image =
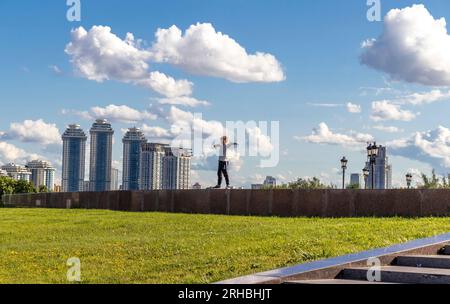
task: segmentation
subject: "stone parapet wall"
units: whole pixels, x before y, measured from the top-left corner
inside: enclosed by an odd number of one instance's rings
[[[61,193],[26,194],[18,195],[4,195],[2,200],[7,207],[65,208],[100,209],[141,212],[163,212],[213,214],[255,216],[304,217],[381,217],[402,216],[407,217],[450,216],[450,191],[446,190],[315,190],[311,191],[301,190],[160,190],[151,192],[132,191]]]

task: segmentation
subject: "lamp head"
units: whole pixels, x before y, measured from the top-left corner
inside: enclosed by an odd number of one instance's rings
[[[411,184],[412,180],[413,177],[411,173],[407,173],[406,175],[406,179],[409,184],[410,182]]]
[[[342,169],[346,169],[347,167],[348,161],[345,156],[341,159],[341,165]]]
[[[368,168],[364,168],[363,170],[363,174],[366,179],[369,175],[370,173],[370,172]]]
[[[372,155],[372,145],[370,142],[367,148],[367,153],[368,157],[371,157]]]
[[[378,147],[376,143],[375,142],[372,146],[372,154],[373,156],[377,156],[378,155],[379,145]]]

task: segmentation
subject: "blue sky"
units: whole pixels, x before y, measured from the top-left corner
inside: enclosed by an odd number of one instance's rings
[[[339,159],[345,154],[349,160],[349,171],[360,173],[364,165],[364,138],[370,135],[380,143],[393,145],[391,161],[393,165],[395,183],[400,186],[407,171],[430,171],[432,167],[445,174],[450,164],[446,152],[450,151],[450,140],[447,136],[449,106],[447,93],[450,85],[447,76],[450,53],[430,55],[429,49],[448,48],[448,34],[437,33],[437,39],[428,39],[429,46],[420,43],[399,48],[396,42],[388,39],[377,39],[365,63],[361,63],[360,56],[369,49],[360,47],[365,40],[382,36],[387,22],[369,22],[366,17],[368,7],[365,0],[335,1],[324,0],[306,1],[109,1],[81,0],[81,22],[69,22],[66,18],[66,1],[25,1],[1,0],[0,5],[0,34],[3,40],[0,50],[0,98],[2,106],[0,113],[0,162],[22,162],[37,155],[48,159],[59,167],[61,154],[57,141],[58,133],[46,125],[54,125],[61,134],[68,123],[77,122],[87,131],[92,121],[79,114],[94,107],[105,108],[110,105],[125,105],[130,108],[151,113],[159,108],[169,111],[170,105],[158,105],[157,98],[165,97],[147,87],[130,83],[124,76],[110,75],[110,80],[99,82],[79,72],[65,48],[72,41],[71,30],[82,27],[88,32],[94,26],[109,26],[112,34],[123,40],[128,32],[144,42],[137,49],[144,50],[151,48],[157,28],[167,29],[175,24],[183,33],[192,25],[210,23],[216,31],[228,35],[250,54],[261,52],[273,55],[282,68],[286,80],[233,82],[223,77],[197,72],[176,65],[159,62],[150,63],[150,71],[159,71],[176,79],[186,79],[194,84],[193,98],[210,102],[208,106],[189,107],[177,105],[180,110],[201,113],[206,121],[279,121],[281,162],[273,168],[258,168],[258,158],[244,157],[232,174],[237,185],[261,182],[266,175],[273,175],[284,181],[306,176],[319,176],[326,182],[339,183]],[[450,3],[444,0],[414,1],[381,0],[383,17],[394,8],[403,9],[419,2],[425,6],[416,13],[404,11],[387,26],[401,22],[431,22],[425,18],[427,12],[435,19],[444,18],[450,21]],[[126,123],[112,121],[116,131],[114,153],[115,165],[120,167],[122,129],[144,123],[151,127],[170,128],[170,123],[159,118]],[[215,184],[214,170],[196,170],[192,179],[207,186]],[[410,36],[423,38],[407,23],[404,30],[396,30],[393,40]],[[415,93],[428,97],[434,90],[439,96],[418,104],[410,100]],[[434,56],[436,62],[414,57],[412,48],[422,46],[423,56]],[[426,74],[439,60],[443,56],[443,73]],[[350,113],[346,106],[349,102],[360,108],[360,113]],[[32,136],[41,126],[44,134],[37,139]],[[324,138],[324,125],[332,132],[330,138]],[[432,37],[438,30],[431,26],[429,30]],[[397,58],[408,58],[410,65]],[[384,100],[388,102],[376,105],[372,103]]]

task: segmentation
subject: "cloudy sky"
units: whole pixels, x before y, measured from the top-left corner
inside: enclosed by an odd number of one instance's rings
[[[302,177],[318,176],[326,182],[339,183],[339,159],[345,155],[349,160],[349,172],[361,173],[365,159],[365,142],[374,140],[387,146],[394,172],[394,184],[402,186],[406,172],[430,172],[433,167],[442,174],[450,172],[450,38],[446,21],[450,19],[450,3],[446,0],[411,1],[381,0],[381,22],[369,22],[366,16],[368,8],[365,0],[337,1],[322,0],[310,1],[287,0],[281,1],[205,1],[158,1],[105,1],[81,0],[81,22],[68,22],[66,1],[27,1],[1,0],[0,5],[0,33],[3,42],[0,47],[0,163],[14,162],[19,163],[36,158],[49,159],[60,171],[61,161],[61,134],[69,123],[77,122],[87,131],[95,118],[108,118],[115,128],[114,165],[121,169],[122,150],[121,138],[126,127],[139,126],[151,141],[168,142],[177,137],[183,128],[200,127],[210,136],[220,136],[222,124],[228,121],[280,121],[279,147],[257,127],[246,131],[258,139],[262,151],[279,150],[280,162],[276,167],[260,168],[260,157],[235,156],[231,168],[235,186],[261,182],[266,175],[273,175],[283,182]],[[216,160],[210,156],[196,159],[192,181],[208,186],[214,185]],[[196,118],[195,113],[201,113],[201,119]]]

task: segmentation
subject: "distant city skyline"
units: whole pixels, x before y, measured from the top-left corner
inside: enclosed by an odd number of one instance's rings
[[[106,13],[103,3],[92,1],[84,5],[81,22],[69,22],[66,17],[67,5],[63,4],[43,4],[36,2],[2,1],[0,13],[0,33],[9,44],[0,50],[0,80],[3,85],[0,96],[4,106],[0,112],[0,165],[14,163],[23,165],[35,159],[49,161],[56,170],[55,183],[67,186],[68,180],[61,177],[64,165],[61,137],[69,123],[77,123],[87,133],[95,119],[108,119],[115,128],[109,168],[117,168],[122,182],[124,163],[121,140],[129,128],[139,127],[149,141],[170,144],[184,130],[201,126],[219,141],[220,125],[230,121],[280,122],[280,144],[275,147],[258,126],[249,130],[268,150],[279,149],[280,163],[272,168],[264,168],[259,164],[262,158],[236,154],[229,165],[232,184],[237,187],[263,182],[265,176],[274,176],[280,185],[299,178],[318,177],[325,183],[341,185],[340,155],[349,159],[347,173],[361,173],[366,160],[365,143],[374,140],[388,148],[393,187],[405,186],[405,174],[410,171],[417,181],[421,172],[429,174],[434,167],[440,175],[450,172],[450,127],[447,114],[450,110],[450,71],[448,22],[450,18],[449,1],[429,0],[420,5],[411,0],[381,0],[382,22],[370,22],[367,18],[368,7],[365,0],[345,1],[287,1],[282,5],[277,1],[224,1],[219,3],[174,1],[124,1],[111,0]],[[192,158],[192,183],[198,182],[206,188],[216,183],[216,156],[211,154],[206,157]],[[84,182],[93,167],[88,156],[84,161],[85,169],[78,168],[78,179],[74,186],[84,190]],[[101,182],[111,187],[111,176]],[[195,113],[202,113],[202,119],[196,119]],[[91,143],[87,141],[85,149],[89,151]]]
[[[103,191],[129,190],[134,191],[140,190],[183,189],[191,189],[191,155],[184,149],[156,143],[149,143],[141,130],[135,127],[129,128],[122,139],[124,165],[121,185],[119,185],[119,170],[112,166],[113,135],[114,131],[113,126],[107,119],[97,119],[92,125],[90,132],[90,143],[88,151],[86,151],[86,143],[88,139],[84,131],[76,124],[69,125],[62,137],[64,166],[62,171],[63,191],[69,192],[90,191],[98,192]],[[22,179],[31,180],[38,189],[40,183],[35,181],[39,178],[33,168],[44,168],[42,180],[44,184],[54,180],[55,169],[47,162],[38,160],[28,163],[26,168],[16,165],[5,166],[8,172],[20,173],[16,179]],[[89,168],[89,180],[84,180],[85,156],[87,152],[90,157]],[[53,190],[53,184],[49,189]],[[31,174],[31,178],[27,174]]]
[[[149,142],[140,128],[132,127],[127,130],[122,138],[123,166],[122,183],[119,185],[119,169],[112,167],[113,136],[114,132],[113,126],[107,119],[97,119],[92,125],[90,132],[90,142],[89,151],[85,151],[88,138],[78,124],[69,124],[61,139],[63,150],[62,190],[68,192],[88,191],[145,190],[201,189],[201,185],[197,180],[194,185],[191,177],[192,169],[192,155],[189,149],[185,149],[163,144]],[[376,148],[372,166],[369,156],[362,170],[368,172],[363,177],[360,173],[344,172],[344,182],[348,175],[350,179],[344,186],[355,186],[368,189],[393,189],[392,178],[393,167],[389,161],[388,148],[375,143],[367,143],[368,154],[372,148]],[[46,186],[48,190],[52,191],[60,186],[54,183],[56,169],[47,161],[37,159],[29,162],[24,166],[13,163],[1,166],[0,176],[8,175],[17,180],[23,180],[31,182],[37,189],[41,186]],[[267,175],[262,183],[252,183],[250,189],[274,188],[278,186],[277,178]],[[87,152],[90,156],[89,180],[84,180],[85,156]],[[341,160],[341,166],[344,159],[346,168],[349,160],[344,156]],[[334,188],[337,184],[329,183]]]
[[[81,191],[79,185],[80,177],[78,170],[63,170],[62,174],[63,180],[72,181],[72,189],[66,184],[61,190],[70,192],[87,191],[147,190],[180,189],[202,189],[198,182],[191,184],[191,156],[187,150],[173,147],[165,144],[149,143],[139,128],[129,128],[122,141],[124,159],[129,159],[124,167],[124,172],[128,172],[128,176],[122,176],[122,184],[119,186],[119,170],[111,167],[111,188],[101,190],[93,188],[91,179],[82,181]],[[373,184],[374,189],[393,189],[392,182],[392,166],[389,161],[387,146],[378,146],[374,163],[375,176],[372,178],[372,165],[368,159],[363,170],[367,170],[367,176],[357,173],[346,173],[344,177],[350,176],[350,180],[344,186],[357,186],[361,188],[371,189]],[[24,166],[18,164],[10,163],[0,167],[0,176],[9,176],[17,180],[24,180],[33,184],[38,190],[40,186],[46,186],[50,192],[61,187],[54,183],[56,171],[48,161],[35,159]],[[77,149],[71,151],[65,147],[63,154],[64,162],[76,168],[83,168],[84,166],[80,153],[73,153],[84,149],[83,144],[87,139],[83,131],[77,125],[71,124],[62,137],[63,146],[75,146]],[[256,190],[266,188],[273,188],[278,186],[277,179],[272,176],[267,176],[262,184],[252,184],[250,188]],[[112,125],[105,120],[97,120],[93,125],[95,130],[100,124],[108,134],[113,132]],[[101,158],[106,158],[109,153],[107,149],[103,149],[103,155],[94,149],[88,151],[89,155],[96,155]],[[93,141],[98,137],[94,132]],[[334,184],[329,185],[333,187],[338,187]],[[408,172],[408,176],[414,177]]]

